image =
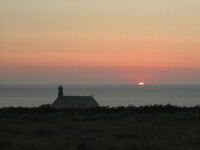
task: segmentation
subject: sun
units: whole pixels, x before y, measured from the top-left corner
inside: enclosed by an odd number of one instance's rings
[[[139,82],[138,85],[140,86],[144,86],[145,85],[144,82]]]

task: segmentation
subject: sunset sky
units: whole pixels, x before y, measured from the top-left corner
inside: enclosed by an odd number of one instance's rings
[[[118,84],[123,83],[134,84],[141,81],[150,84],[200,84],[200,0],[0,0],[0,84],[58,84],[62,83],[67,84]]]

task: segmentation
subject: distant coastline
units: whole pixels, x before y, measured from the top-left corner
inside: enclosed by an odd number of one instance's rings
[[[199,105],[200,103],[200,85],[150,85],[146,84],[145,86],[140,87],[137,85],[123,84],[121,85],[62,85],[65,89],[65,94],[68,95],[87,96],[92,94],[100,106],[108,106],[112,107],[125,106],[134,105],[132,106],[158,105],[165,105],[169,104],[179,106],[187,106],[187,107]],[[38,107],[43,104],[52,104],[57,97],[57,90],[55,85],[13,85],[15,86],[8,85],[4,86],[0,84],[0,107],[7,107],[11,106],[16,107],[20,106],[27,107]]]

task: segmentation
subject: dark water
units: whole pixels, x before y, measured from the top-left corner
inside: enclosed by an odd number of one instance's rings
[[[93,95],[93,96],[101,106],[124,106],[133,105],[135,106],[161,104],[170,104],[180,106],[189,106],[200,105],[200,85],[146,85],[141,87],[136,85],[64,85],[64,95]],[[0,85],[0,107],[11,106],[24,106],[28,107],[39,106],[43,104],[50,104],[56,99],[57,95],[57,89],[58,85]]]

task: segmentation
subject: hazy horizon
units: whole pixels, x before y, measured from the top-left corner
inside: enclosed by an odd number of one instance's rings
[[[3,84],[103,84],[136,84],[141,81],[147,84],[200,84],[200,0],[153,0],[149,1],[143,0],[108,0],[95,1],[93,0],[41,0],[22,0],[12,1],[0,0],[0,16],[1,20],[0,27],[0,83]]]

